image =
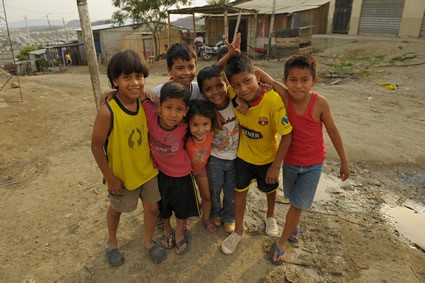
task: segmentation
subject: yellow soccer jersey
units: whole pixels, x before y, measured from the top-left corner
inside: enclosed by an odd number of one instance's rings
[[[128,190],[134,190],[153,178],[158,174],[158,170],[154,168],[153,161],[150,151],[148,139],[148,130],[146,116],[140,101],[138,101],[138,108],[136,112],[128,111],[115,96],[107,105],[111,113],[111,129],[105,144],[105,150],[109,167],[114,175],[116,177],[122,181]]]
[[[284,135],[288,134],[292,131],[292,127],[289,122],[285,107],[281,97],[273,90],[266,92],[259,104],[250,108],[245,115],[235,111],[235,113],[240,124],[240,138],[237,156],[247,162],[256,165],[262,165],[270,163],[274,160],[279,145],[277,134]]]

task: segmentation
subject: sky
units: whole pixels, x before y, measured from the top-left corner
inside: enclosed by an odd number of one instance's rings
[[[4,3],[8,22],[23,21],[26,15],[27,20],[39,20],[48,17],[49,20],[56,19],[62,20],[63,17],[66,22],[76,19],[77,21],[79,19],[77,3],[77,0],[39,0],[41,1],[33,0],[2,0]],[[116,10],[112,5],[112,0],[87,0],[90,17],[91,21],[110,19],[112,14]],[[206,0],[192,0],[192,6],[199,6],[206,5]],[[2,5],[0,11],[0,17],[4,19],[4,13]]]

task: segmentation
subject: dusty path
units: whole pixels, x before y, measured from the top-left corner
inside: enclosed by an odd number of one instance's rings
[[[108,205],[100,174],[90,152],[90,139],[95,112],[87,68],[76,67],[64,73],[25,77],[21,78],[24,103],[9,102],[20,97],[16,89],[0,92],[0,206],[2,213],[0,229],[3,233],[0,242],[0,282],[7,282],[139,282],[281,282],[285,279],[295,282],[425,282],[425,253],[415,247],[392,225],[381,211],[382,206],[398,206],[409,200],[425,205],[425,115],[424,111],[425,65],[418,66],[373,68],[371,76],[342,81],[338,84],[320,83],[315,90],[328,98],[352,165],[352,177],[340,188],[336,187],[329,201],[316,203],[311,211],[305,213],[302,220],[304,232],[302,247],[288,249],[288,262],[285,267],[273,267],[266,258],[273,239],[264,235],[265,200],[252,189],[246,217],[247,232],[235,255],[225,256],[219,249],[221,242],[226,236],[220,228],[214,235],[208,235],[196,219],[192,229],[193,243],[190,253],[180,258],[170,252],[166,261],[158,266],[150,262],[143,247],[142,236],[142,210],[123,216],[120,228],[120,244],[127,261],[121,268],[109,268],[102,249],[106,238],[105,212]],[[351,53],[359,56],[387,54],[386,59],[415,51],[416,57],[409,62],[425,62],[422,45],[400,41],[383,49],[379,46],[355,44],[327,50],[318,55],[323,79],[329,70],[329,63],[338,61],[343,54]],[[164,62],[158,62],[153,67],[146,84],[150,87],[166,80]],[[338,169],[336,154],[327,139],[329,151],[325,172],[335,176]],[[281,77],[282,62],[260,62],[256,63],[277,78]],[[282,226],[288,205],[279,201],[277,205],[277,220]],[[389,91],[377,84],[382,81],[394,82],[400,85],[398,91]],[[103,85],[107,88],[107,81],[103,75]],[[200,61],[199,68],[207,63]],[[162,235],[158,229],[156,236]]]

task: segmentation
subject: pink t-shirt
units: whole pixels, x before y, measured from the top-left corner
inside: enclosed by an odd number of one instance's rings
[[[207,135],[204,141],[200,142],[195,141],[192,137],[189,137],[186,144],[186,150],[188,154],[191,161],[192,170],[195,174],[201,169],[205,167],[208,161],[208,159],[211,153],[212,145],[213,133],[211,130]]]
[[[291,96],[289,94],[288,99],[287,112],[289,120],[293,128],[292,135],[292,141],[284,160],[286,164],[298,166],[310,166],[324,163],[326,155],[326,150],[323,136],[322,123],[323,122],[314,120],[312,115],[314,107],[316,103],[318,95],[317,93],[312,93],[309,104],[306,111],[301,115],[296,113]]]
[[[149,100],[143,100],[143,106],[145,111],[148,124],[149,143],[152,156],[154,160],[154,165],[164,174],[171,177],[181,177],[190,174],[191,170],[191,163],[188,155],[184,147],[184,140],[188,127],[186,123],[183,123],[170,130],[164,129],[159,125],[159,118],[155,110],[155,105]]]

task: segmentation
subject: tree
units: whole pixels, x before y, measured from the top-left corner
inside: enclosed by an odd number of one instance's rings
[[[16,56],[19,61],[22,61],[29,60],[29,56],[28,53],[32,51],[38,50],[39,48],[40,47],[30,45],[32,46],[27,46],[22,48],[19,52],[20,53]]]
[[[113,12],[112,19],[115,23],[123,24],[125,19],[131,19],[134,23],[139,24],[135,27],[146,25],[152,33],[154,38],[154,46],[155,54],[159,54],[157,43],[157,34],[160,30],[168,16],[167,11],[171,8],[180,8],[180,6],[185,6],[190,5],[192,0],[113,0],[112,5],[120,9],[120,10]]]

